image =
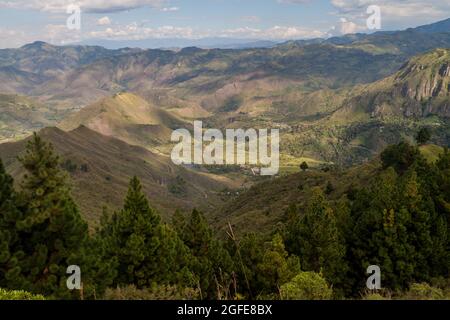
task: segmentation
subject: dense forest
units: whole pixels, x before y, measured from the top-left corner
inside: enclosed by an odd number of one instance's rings
[[[138,177],[132,177],[121,210],[114,212],[105,209],[100,227],[92,232],[82,218],[70,191],[70,181],[51,145],[35,134],[28,144],[26,151],[19,159],[26,172],[19,184],[15,183],[0,161],[0,289],[0,297],[31,297],[50,299],[345,299],[422,298],[441,299],[450,297],[450,152],[446,149],[434,163],[426,160],[417,146],[404,142],[387,147],[380,156],[380,167],[375,176],[362,187],[351,187],[338,201],[327,198],[334,186],[310,188],[306,203],[293,203],[285,213],[285,225],[277,226],[270,235],[254,234],[236,235],[230,223],[226,235],[219,234],[197,209],[189,213],[175,212],[170,223],[162,219],[145,195]],[[382,290],[371,291],[366,288],[367,268],[370,264],[381,267]],[[78,265],[81,271],[82,286],[80,290],[68,290],[66,268],[71,265]],[[420,132],[417,138],[419,145],[429,138],[427,132]]]

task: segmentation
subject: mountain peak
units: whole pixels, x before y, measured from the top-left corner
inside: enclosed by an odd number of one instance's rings
[[[21,47],[22,49],[31,50],[47,50],[54,47],[54,46],[48,43],[41,41],[35,41],[35,42],[28,44],[25,45]]]

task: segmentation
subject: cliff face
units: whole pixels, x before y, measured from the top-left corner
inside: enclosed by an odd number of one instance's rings
[[[412,60],[401,69],[395,77],[395,94],[399,95],[406,100],[402,107],[405,116],[426,116],[430,114],[435,114],[446,117],[450,117],[450,50],[438,49],[433,52]]]
[[[425,117],[432,114],[447,118],[450,117],[450,49],[438,49],[431,52],[412,59],[407,63],[394,75],[364,87],[361,92],[346,102],[344,108],[359,108],[370,114],[372,117],[379,118],[390,116],[419,117]]]

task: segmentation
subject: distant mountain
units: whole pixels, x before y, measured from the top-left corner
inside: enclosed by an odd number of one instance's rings
[[[245,41],[236,42],[232,39],[223,39],[222,45],[234,47],[238,45],[241,49],[205,49],[190,47],[179,50],[145,50],[128,48],[111,50],[96,46],[73,46],[57,47],[41,42],[36,42],[18,49],[0,49],[0,80],[0,91],[40,97],[51,106],[60,109],[77,110],[101,98],[123,91],[134,91],[145,97],[152,95],[155,90],[161,91],[170,88],[172,97],[180,103],[182,99],[191,106],[195,104],[210,110],[209,102],[192,94],[205,96],[222,89],[234,82],[276,79],[288,86],[300,84],[308,90],[330,88],[335,89],[378,80],[394,73],[405,61],[413,56],[441,47],[450,47],[450,33],[419,32],[420,28],[394,32],[379,32],[367,35],[361,34],[349,35],[327,39],[316,39],[286,42],[278,45],[256,42],[253,48],[248,48]],[[215,39],[205,39],[197,45],[208,47]],[[433,30],[442,30],[446,22],[435,23]]]
[[[0,49],[0,67],[13,67],[19,70],[42,76],[55,76],[67,70],[89,64],[98,59],[108,57],[137,52],[141,50],[137,49],[130,49],[110,50],[97,46],[55,46],[41,41],[37,41],[33,43],[25,45],[17,49]]]
[[[402,66],[398,72],[386,78],[370,84],[356,86],[350,92],[346,92],[347,97],[336,110],[319,121],[316,125],[324,134],[317,133],[314,138],[321,141],[320,145],[324,146],[326,141],[331,144],[331,148],[321,148],[322,153],[332,150],[337,153],[333,160],[349,165],[369,159],[389,145],[404,139],[414,143],[414,138],[418,130],[422,127],[427,127],[431,129],[433,142],[439,145],[450,145],[450,49],[437,49],[433,51],[413,58]],[[336,139],[326,138],[331,135]]]
[[[0,92],[14,94],[18,93],[31,92],[32,90],[48,80],[48,78],[42,75],[37,74],[32,72],[25,71],[13,66],[9,65],[10,66],[0,66]]]
[[[368,159],[388,143],[394,143],[401,137],[397,132],[410,139],[419,125],[428,125],[427,115],[437,116],[441,126],[437,140],[450,141],[445,132],[448,116],[447,77],[438,77],[440,68],[444,68],[437,48],[450,48],[450,32],[441,32],[444,21],[425,28],[440,31],[425,33],[415,29],[400,31],[349,35],[337,38],[290,41],[268,48],[234,49],[204,49],[196,47],[187,47],[180,50],[150,50],[132,49],[110,50],[99,47],[79,46],[55,47],[39,42],[14,50],[0,50],[0,91],[17,92],[42,102],[61,120],[61,126],[69,130],[83,124],[106,135],[115,136],[131,144],[143,146],[152,150],[166,144],[170,130],[179,126],[185,127],[195,119],[204,119],[208,126],[219,128],[232,127],[275,127],[283,129],[282,150],[295,158],[286,160],[297,168],[296,159],[312,159],[318,162],[333,162],[348,164]],[[409,73],[403,77],[397,71],[405,72],[408,60],[419,65],[413,70],[421,70],[421,74]],[[435,51],[428,57],[427,52]]]
[[[450,118],[450,49],[437,49],[429,53],[413,58],[407,63],[395,74],[387,78],[361,88],[361,93],[348,101],[344,102],[344,108],[354,108],[360,110],[362,109],[373,117],[387,117],[392,116],[403,117],[426,117],[430,115],[437,115],[446,118]]]
[[[40,133],[42,138],[52,143],[56,150],[61,156],[62,166],[71,176],[73,183],[73,193],[85,219],[93,226],[98,223],[104,206],[114,209],[120,208],[127,189],[129,179],[136,174],[141,180],[152,205],[161,211],[162,215],[167,219],[177,208],[187,210],[197,207],[206,210],[211,210],[222,203],[220,191],[229,186],[226,179],[203,173],[197,173],[173,164],[169,158],[154,154],[143,148],[130,145],[120,140],[111,137],[107,137],[82,126],[68,133],[55,128],[44,128]],[[17,155],[23,152],[28,139],[17,142],[0,144],[0,156],[4,162],[8,171],[19,181],[23,173],[20,165],[17,160]]]
[[[131,48],[152,49],[171,49],[175,50],[187,47],[197,47],[207,49],[207,48],[214,49],[212,48],[221,49],[239,49],[256,48],[271,47],[282,41],[273,41],[253,39],[240,39],[221,37],[217,38],[186,39],[180,38],[144,39],[142,40],[116,40],[94,39],[81,42],[79,45],[100,46],[109,49]]]

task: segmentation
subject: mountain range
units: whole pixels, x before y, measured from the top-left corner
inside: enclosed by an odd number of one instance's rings
[[[236,215],[235,221],[245,222],[247,215],[241,215],[251,194],[260,188],[258,182],[267,180],[253,175],[248,167],[175,166],[168,156],[173,145],[170,140],[172,130],[180,128],[192,129],[192,121],[202,119],[206,128],[279,128],[281,140],[281,176],[299,172],[299,164],[305,161],[313,168],[335,166],[343,168],[353,165],[369,165],[374,157],[386,146],[404,139],[412,141],[418,129],[425,126],[433,130],[432,142],[442,145],[450,145],[450,19],[428,25],[402,31],[347,35],[340,37],[248,45],[240,41],[238,49],[229,42],[229,48],[192,47],[165,49],[119,48],[110,50],[99,46],[76,45],[58,47],[40,41],[15,49],[0,49],[0,156],[5,162],[8,170],[18,179],[22,173],[16,158],[23,150],[29,135],[35,130],[52,143],[61,155],[63,166],[74,182],[74,192],[85,217],[95,225],[105,204],[114,209],[119,207],[129,178],[138,174],[155,206],[168,215],[178,208],[187,209],[199,207],[219,220]],[[262,191],[257,195],[265,206],[270,199]],[[260,223],[277,223],[268,218]],[[101,189],[102,200],[96,196]],[[289,176],[286,181],[297,178]]]

